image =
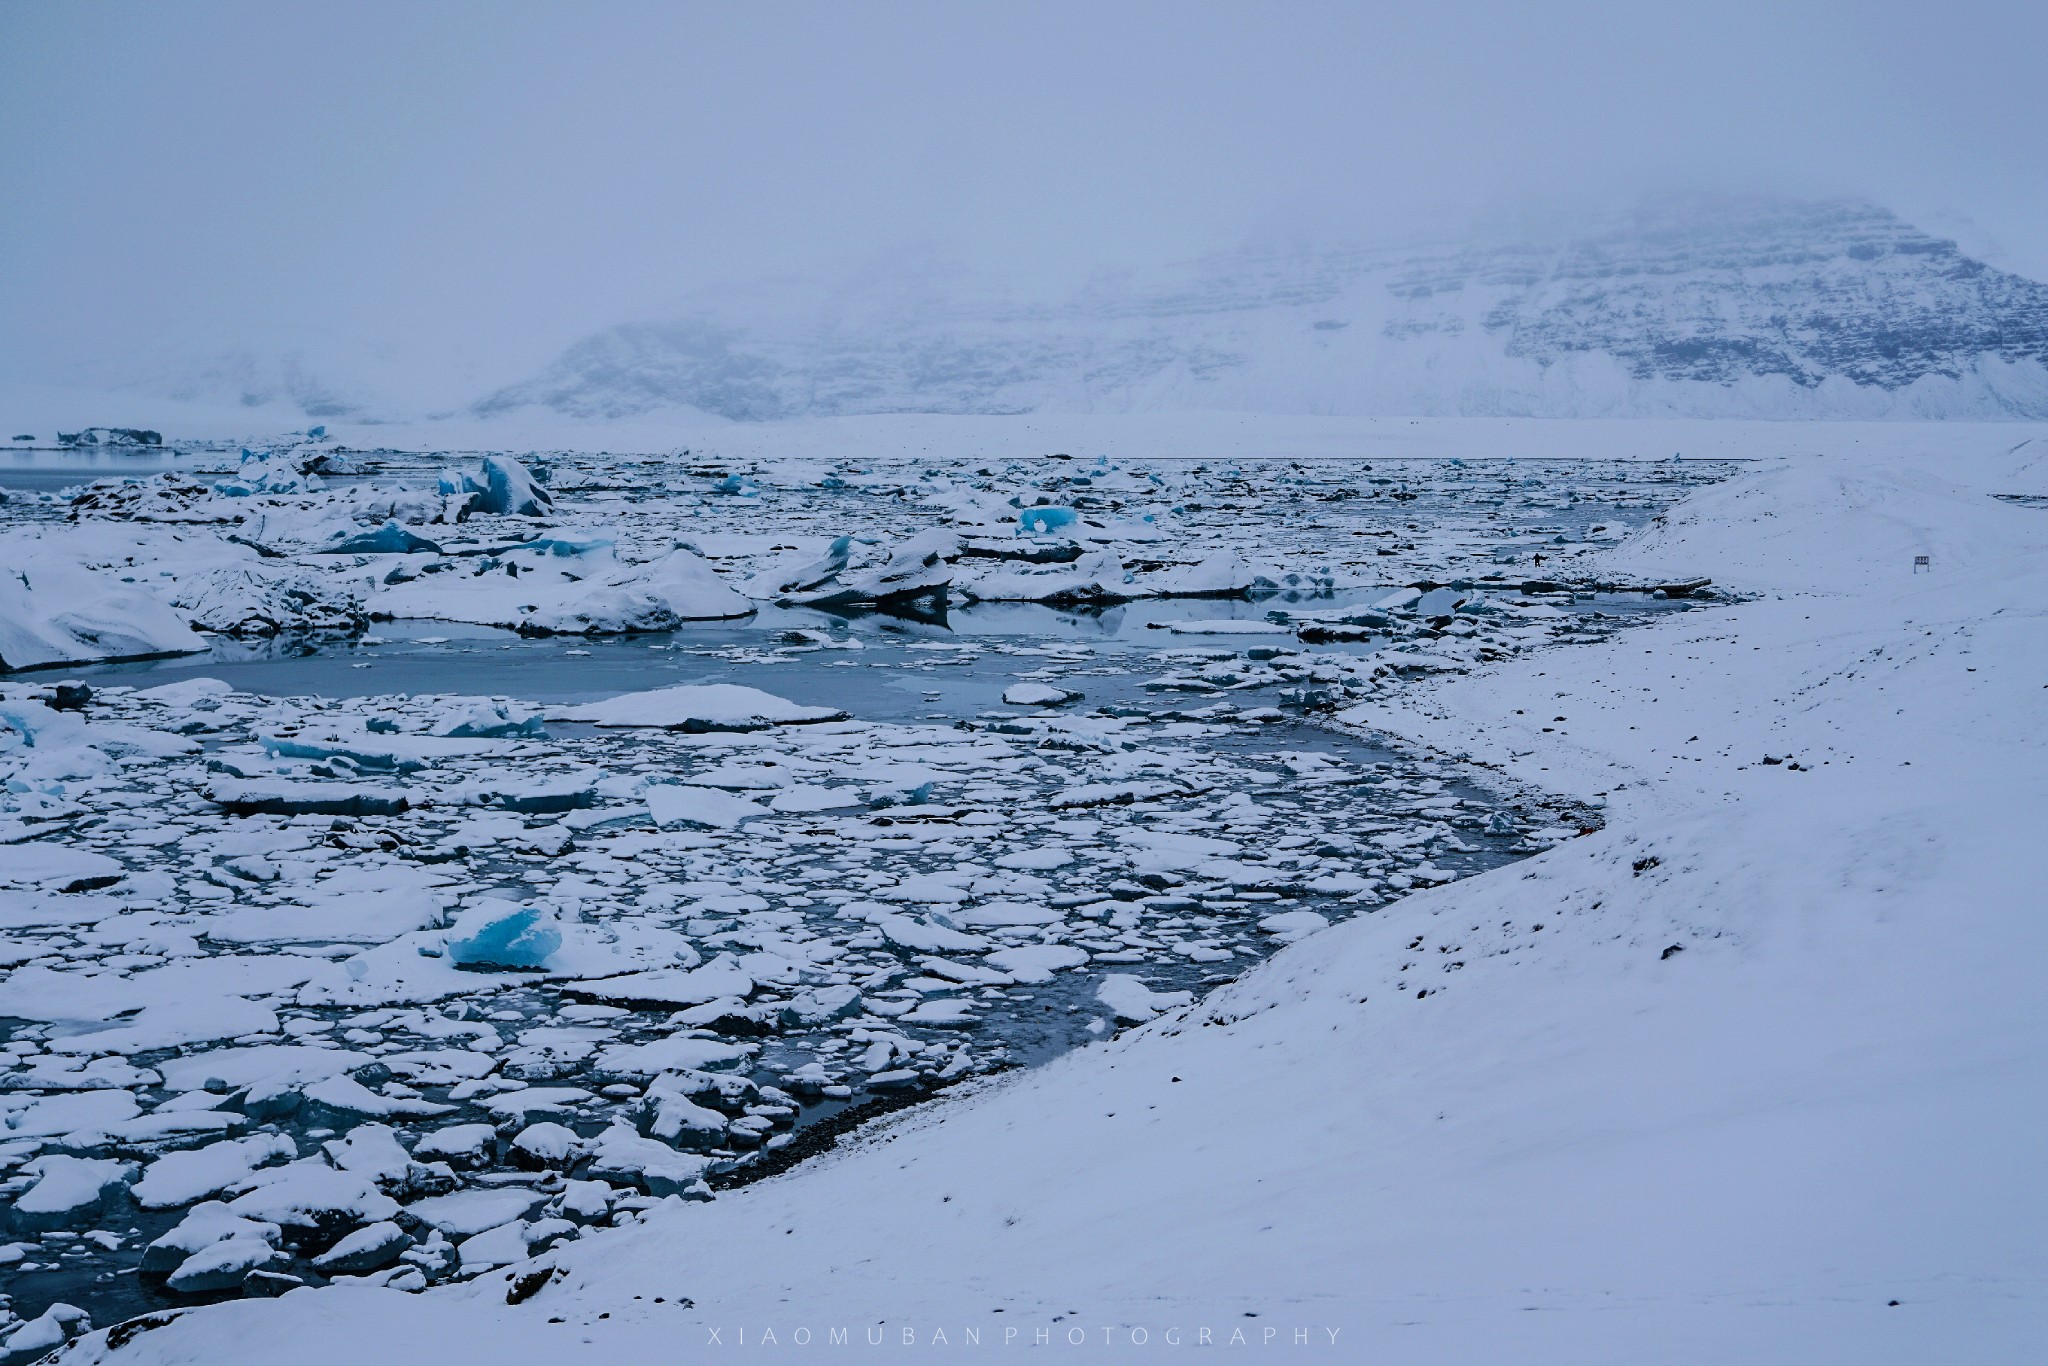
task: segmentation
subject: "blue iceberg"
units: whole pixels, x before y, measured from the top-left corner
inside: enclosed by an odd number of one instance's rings
[[[518,551],[564,558],[575,558],[613,550],[617,542],[611,537],[594,537],[581,539],[554,536],[525,541],[513,549]]]
[[[483,462],[480,475],[460,471],[439,477],[437,488],[442,497],[469,495],[468,501],[457,514],[458,521],[475,512],[497,515],[546,516],[552,509],[552,497],[540,478],[515,460],[502,456],[488,456]]]
[[[387,521],[384,525],[372,531],[346,536],[323,548],[319,553],[339,554],[442,553],[437,544],[416,535],[394,521]]]
[[[1021,510],[1017,518],[1021,527],[1028,533],[1048,532],[1066,527],[1078,520],[1078,513],[1072,508],[1056,506],[1036,506]]]
[[[323,486],[316,476],[304,471],[285,453],[268,451],[259,453],[243,447],[236,473],[212,486],[214,494],[226,497],[249,497],[265,495],[292,495],[314,492]]]
[[[551,509],[552,496],[523,465],[507,457],[489,456],[483,462],[484,486],[476,510],[499,515],[545,516]]]
[[[448,960],[458,968],[543,971],[550,957],[561,947],[562,937],[550,914],[541,908],[517,906],[508,902],[491,902],[465,911],[451,930],[444,946]]]

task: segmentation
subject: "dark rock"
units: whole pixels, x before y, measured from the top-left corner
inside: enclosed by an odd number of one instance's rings
[[[116,1325],[108,1331],[106,1342],[109,1349],[115,1351],[122,1349],[138,1335],[167,1325],[179,1317],[183,1311],[165,1311],[137,1316]]]
[[[306,1283],[302,1278],[279,1272],[260,1270],[251,1273],[242,1283],[243,1294],[248,1297],[265,1298],[278,1297],[294,1289],[303,1287]]]
[[[507,1305],[517,1305],[531,1298],[547,1285],[557,1275],[554,1267],[538,1267],[511,1277],[505,1297]]]
[[[59,445],[78,446],[118,445],[125,446],[159,446],[162,442],[161,434],[155,430],[142,429],[102,427],[91,427],[75,433],[58,433]]]

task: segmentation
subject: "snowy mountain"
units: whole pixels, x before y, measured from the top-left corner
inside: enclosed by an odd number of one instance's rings
[[[740,420],[904,411],[959,413],[1205,409],[1332,414],[2002,418],[2048,416],[2048,285],[1995,269],[1873,205],[1748,200],[1664,203],[1568,231],[1522,227],[1375,248],[1242,250],[1156,274],[1102,277],[1059,301],[1036,298],[963,277],[875,278],[850,289],[733,289],[702,299],[684,318],[621,325],[581,340],[535,378],[494,392],[474,407],[483,416],[534,405],[579,418],[618,418],[685,406]]]

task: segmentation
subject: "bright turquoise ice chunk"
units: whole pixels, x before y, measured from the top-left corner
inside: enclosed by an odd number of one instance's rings
[[[1042,532],[1055,530],[1070,525],[1078,519],[1078,513],[1072,508],[1053,506],[1036,506],[1021,510],[1018,517],[1021,527],[1028,532]]]
[[[502,903],[470,909],[461,916],[446,941],[447,959],[457,967],[532,970],[545,969],[548,959],[561,947],[562,935],[547,912],[540,909]]]

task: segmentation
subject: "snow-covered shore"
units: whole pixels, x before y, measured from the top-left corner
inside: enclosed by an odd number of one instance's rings
[[[1694,497],[1611,562],[1649,575],[1707,574],[1754,600],[1527,657],[1346,714],[1345,721],[1463,754],[1529,783],[1607,800],[1609,827],[1509,869],[1417,895],[1298,943],[1237,983],[1144,1029],[906,1118],[845,1155],[551,1255],[560,1276],[514,1307],[502,1276],[424,1295],[333,1288],[198,1310],[108,1350],[104,1333],[75,1344],[65,1360],[226,1363],[246,1360],[693,1361],[744,1348],[882,1331],[892,1352],[1036,1339],[1092,1359],[1139,1359],[1209,1331],[1333,1360],[1388,1362],[2025,1361],[2048,1345],[2040,1137],[2048,1112],[2048,1009],[2033,979],[2048,947],[2031,839],[2047,806],[2048,513],[1991,496],[2048,493],[2048,439],[2025,427],[1914,428],[1759,467]],[[1819,427],[1785,434],[1801,450],[1831,444]]]

